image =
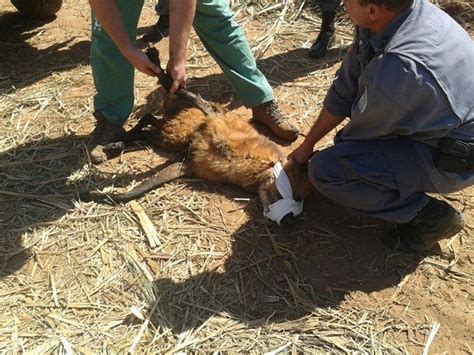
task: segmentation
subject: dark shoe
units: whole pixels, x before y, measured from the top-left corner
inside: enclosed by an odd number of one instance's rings
[[[102,162],[108,159],[104,146],[108,145],[108,144],[122,140],[124,138],[125,132],[124,128],[108,121],[105,118],[100,112],[96,112],[93,114],[97,121],[96,126],[94,130],[91,134],[90,139],[87,145],[89,156],[92,163],[97,164]]]
[[[169,15],[161,15],[158,20],[156,24],[153,26],[152,30],[148,32],[142,36],[142,40],[148,43],[156,43],[160,41],[164,38],[169,36]]]
[[[270,128],[275,135],[280,138],[288,140],[293,140],[297,138],[299,134],[299,132],[297,128],[291,124],[287,117],[285,117],[279,109],[275,101],[272,100],[256,107],[252,108],[253,116],[253,120],[254,120],[263,124]]]
[[[464,225],[464,216],[447,203],[430,197],[430,201],[417,215],[413,220],[407,223],[399,224],[395,228],[391,237],[386,240],[387,244],[396,249],[403,247],[412,251],[419,252],[424,252],[431,249],[441,240],[449,238],[461,231]]]
[[[333,43],[335,39],[335,31],[334,22],[336,11],[322,11],[322,21],[320,33],[308,52],[308,55],[313,58],[323,58],[327,53],[328,49]]]

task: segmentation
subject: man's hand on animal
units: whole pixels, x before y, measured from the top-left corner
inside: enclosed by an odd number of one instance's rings
[[[294,160],[297,164],[302,165],[308,162],[309,159],[313,153],[314,147],[314,145],[308,144],[304,142],[301,144],[287,156],[290,158]]]
[[[173,81],[170,89],[170,93],[174,93],[178,90],[182,88],[186,88],[186,79],[185,74],[186,76],[185,68],[185,64],[186,63],[182,62],[175,63],[170,60],[167,65],[167,69],[166,70],[169,75]]]
[[[139,50],[135,48],[133,48],[126,53],[125,56],[130,63],[138,70],[141,72],[151,76],[158,76],[160,73],[160,69],[153,63],[149,59],[146,54]]]

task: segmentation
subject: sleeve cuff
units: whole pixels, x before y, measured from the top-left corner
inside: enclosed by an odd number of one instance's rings
[[[323,102],[323,105],[326,110],[335,116],[350,117],[353,103],[353,99],[349,100],[343,98],[338,95],[333,85],[328,92]]]

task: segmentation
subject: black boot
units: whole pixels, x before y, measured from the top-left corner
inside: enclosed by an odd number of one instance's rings
[[[142,40],[148,43],[156,43],[160,41],[164,38],[169,36],[169,15],[160,15],[158,20],[156,24],[153,26],[152,30],[148,32],[142,36]]]
[[[407,223],[398,224],[392,234],[385,242],[390,246],[396,249],[400,248],[418,252],[428,251],[441,240],[449,238],[461,231],[464,225],[464,219],[463,215],[446,202],[430,197],[428,204],[421,210],[413,220]]]
[[[335,29],[334,22],[336,11],[322,11],[322,23],[320,32],[317,38],[311,47],[308,53],[310,57],[315,58],[323,58],[327,53],[328,47],[331,45],[335,38]]]

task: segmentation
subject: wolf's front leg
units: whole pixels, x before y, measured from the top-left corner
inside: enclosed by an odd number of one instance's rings
[[[125,133],[125,135],[122,141],[114,142],[104,146],[104,151],[109,159],[112,157],[117,156],[126,149],[127,145],[133,142],[140,140],[147,140],[150,135],[142,129],[150,125],[154,127],[158,130],[160,130],[164,122],[164,121],[157,118],[151,114],[147,113],[141,117],[137,123],[132,129]]]

